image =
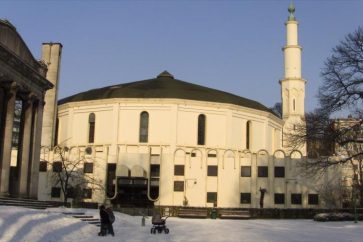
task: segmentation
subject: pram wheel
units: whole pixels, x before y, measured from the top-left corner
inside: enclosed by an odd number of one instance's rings
[[[153,228],[151,228],[150,232],[152,235],[153,231]]]
[[[167,234],[169,233],[169,229],[167,228],[166,227],[164,231],[166,235]]]

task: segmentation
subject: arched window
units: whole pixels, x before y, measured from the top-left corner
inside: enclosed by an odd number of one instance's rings
[[[147,143],[148,141],[148,132],[149,118],[149,114],[145,111],[143,111],[140,115],[140,125],[139,138],[139,142],[142,143]]]
[[[251,121],[247,121],[246,126],[246,149],[250,149],[251,141]]]
[[[94,143],[95,133],[95,115],[94,113],[90,113],[89,116],[89,127],[88,142],[90,143]]]
[[[198,141],[197,139],[198,145],[205,145],[205,132],[206,116],[204,114],[200,114],[198,117]]]

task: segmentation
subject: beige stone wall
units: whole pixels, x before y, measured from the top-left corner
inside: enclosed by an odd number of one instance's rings
[[[160,187],[159,198],[155,201],[155,205],[181,206],[186,196],[189,206],[210,207],[214,205],[207,202],[207,192],[217,192],[218,199],[217,207],[259,207],[260,187],[267,190],[264,201],[265,207],[271,208],[308,207],[318,207],[322,205],[307,205],[307,198],[309,193],[317,193],[316,182],[300,175],[296,163],[302,156],[300,152],[288,154],[281,150],[282,128],[283,124],[281,120],[271,114],[232,105],[182,100],[148,100],[117,99],[64,104],[59,107],[59,142],[70,147],[78,147],[83,155],[86,147],[98,147],[97,158],[94,175],[106,181],[106,164],[111,163],[117,163],[117,176],[127,176],[130,170],[131,176],[149,178],[150,170],[150,164],[160,164]],[[149,114],[149,143],[139,143],[139,130],[140,114],[146,110]],[[197,145],[197,122],[199,113],[206,115],[206,145]],[[88,118],[90,113],[94,113],[96,117],[95,142],[88,144]],[[43,185],[51,171],[41,174],[41,181],[42,185],[38,196],[45,200],[49,200],[49,185]],[[246,121],[251,121],[252,125],[251,136],[251,149],[246,151]],[[301,193],[304,202],[300,205],[291,205],[290,199],[291,193]],[[174,164],[185,165],[185,176],[174,176]],[[274,177],[274,166],[285,166],[285,178]],[[274,193],[285,193],[285,203],[281,205],[274,204]],[[240,204],[240,193],[251,193],[251,204]],[[208,165],[218,165],[218,176],[207,176]],[[97,191],[89,201],[102,202],[104,198],[104,191]],[[174,192],[174,181],[183,181],[186,189],[182,192]],[[241,177],[241,166],[251,166],[251,177]],[[258,166],[268,166],[268,177],[258,177]],[[216,154],[211,156],[207,154]]]
[[[325,207],[324,197],[319,197],[319,205],[308,205],[308,194],[319,194],[322,184],[330,182],[333,177],[342,177],[341,169],[329,171],[322,177],[305,177],[297,164],[303,159],[300,152],[295,151],[291,154],[285,154],[281,150],[271,154],[263,150],[253,153],[248,151],[202,148],[179,146],[175,149],[168,145],[146,145],[130,144],[128,145],[118,145],[117,159],[117,176],[128,176],[130,171],[132,177],[144,177],[149,179],[150,169],[150,164],[160,164],[160,187],[159,198],[155,200],[155,205],[174,206],[182,206],[185,197],[188,201],[188,206],[205,207],[213,207],[212,203],[207,203],[207,192],[216,192],[218,196],[217,206],[228,208],[259,208],[260,193],[258,188],[263,188],[267,190],[264,201],[264,208],[309,208]],[[106,176],[106,164],[114,158],[109,152],[108,146],[95,145],[74,147],[80,155],[94,162],[94,171],[93,176],[105,180]],[[49,165],[48,172],[40,172],[40,188],[38,196],[40,200],[58,200],[50,197],[50,191],[54,174]],[[104,190],[95,190],[92,198],[85,201],[102,203],[105,199]],[[292,193],[298,193],[302,195],[302,205],[293,205],[290,198]],[[185,176],[174,176],[174,165],[185,165]],[[207,176],[207,165],[218,165],[218,176]],[[275,177],[274,170],[275,165],[285,167],[285,177],[281,178]],[[274,193],[285,193],[285,204],[274,204]],[[251,193],[251,204],[241,204],[240,199],[240,193]],[[258,177],[257,166],[268,166],[268,177]],[[185,181],[185,190],[181,192],[174,191],[174,181]],[[251,177],[241,177],[241,166],[251,166]],[[93,147],[94,155],[88,156],[84,153],[85,147]],[[42,153],[42,159],[57,160],[52,154],[47,156]],[[208,153],[218,154],[215,157],[208,157]],[[195,156],[190,155],[195,152]]]

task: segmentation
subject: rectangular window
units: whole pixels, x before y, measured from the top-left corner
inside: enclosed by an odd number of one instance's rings
[[[39,172],[46,172],[47,170],[47,162],[43,161],[42,160],[39,164]]]
[[[215,192],[207,192],[207,203],[216,203],[217,201],[217,193]]]
[[[177,192],[183,192],[184,190],[184,181],[174,181],[174,191]]]
[[[51,197],[54,198],[60,198],[61,192],[61,188],[57,187],[52,187],[51,192]]]
[[[241,193],[240,196],[240,203],[243,204],[251,204],[251,193]]]
[[[67,194],[68,198],[74,198],[74,191],[73,187],[71,187],[67,189]]]
[[[268,167],[266,166],[258,166],[258,177],[268,177]]]
[[[302,204],[302,194],[291,194],[291,204],[300,205]]]
[[[308,194],[308,204],[311,205],[318,205],[319,203],[319,201],[318,194]]]
[[[93,163],[86,163],[88,162],[84,163],[84,173],[93,173]]]
[[[209,153],[208,156],[209,157],[213,158],[211,157],[217,157],[217,154],[211,153]]]
[[[251,177],[251,166],[241,166],[241,177]]]
[[[174,168],[174,175],[177,176],[184,176],[184,165],[175,165]]]
[[[150,173],[151,177],[160,177],[160,165],[152,164],[150,166]]]
[[[281,193],[275,193],[274,196],[274,203],[277,204],[284,204],[285,202],[285,194]]]
[[[82,195],[84,196],[81,196],[85,199],[91,199],[92,197],[92,189],[88,188],[86,188],[82,190]]]
[[[218,166],[213,165],[209,165],[208,168],[207,172],[207,176],[218,176]]]
[[[62,162],[58,161],[54,162],[53,163],[53,172],[61,172],[62,170]]]
[[[274,169],[275,177],[282,178],[286,177],[285,176],[285,167],[277,167],[277,165]]]

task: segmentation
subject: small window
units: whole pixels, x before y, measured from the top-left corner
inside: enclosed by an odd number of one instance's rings
[[[311,205],[318,205],[319,203],[319,201],[318,194],[308,194],[308,204]]]
[[[299,205],[302,204],[302,194],[291,194],[291,204]]]
[[[285,194],[281,193],[275,193],[274,196],[274,200],[275,204],[284,204],[285,202]]]
[[[247,121],[246,126],[246,149],[250,149],[251,143],[251,121]]]
[[[184,181],[174,181],[174,191],[177,192],[183,192],[184,190]]]
[[[56,118],[56,121],[54,135],[54,144],[52,145],[56,146],[58,145],[58,141],[59,125],[59,118]]]
[[[285,176],[285,167],[275,167],[274,169],[275,177],[282,178],[286,177]]]
[[[191,157],[196,157],[196,153],[194,151],[192,154],[191,152]]]
[[[54,198],[60,198],[61,192],[61,188],[57,187],[52,187],[51,192],[51,197]]]
[[[177,176],[184,176],[184,169],[185,169],[184,165],[175,165],[174,168],[174,175]]]
[[[150,173],[151,177],[160,177],[160,165],[152,164],[150,166]]]
[[[83,189],[82,194],[84,199],[91,199],[92,197],[92,189],[88,188],[84,188],[86,189]]]
[[[266,166],[258,166],[258,177],[268,177],[268,167]]]
[[[140,119],[139,136],[139,142],[142,143],[147,143],[148,141],[149,116],[148,112],[144,111],[140,114]]]
[[[212,158],[217,157],[217,154],[211,153],[210,154],[209,152],[208,157]]]
[[[200,114],[198,117],[198,137],[197,144],[200,145],[205,145],[205,132],[206,120],[206,116],[204,114]]]
[[[243,204],[251,204],[251,193],[241,193],[240,196],[240,203]]]
[[[251,177],[251,166],[241,166],[241,177]]]
[[[43,161],[42,160],[39,164],[39,172],[46,172],[47,170],[47,162]]]
[[[61,172],[62,170],[62,162],[58,161],[54,162],[53,163],[53,172]]]
[[[218,166],[210,165],[209,164],[207,172],[207,176],[218,176]]]
[[[207,203],[216,203],[217,201],[217,193],[215,192],[207,192]]]
[[[293,109],[295,112],[296,108],[296,102],[294,98],[293,100]]]
[[[84,173],[93,173],[93,163],[84,163]]]
[[[89,116],[89,129],[88,142],[90,143],[94,143],[95,135],[95,115],[94,113],[90,113]]]

